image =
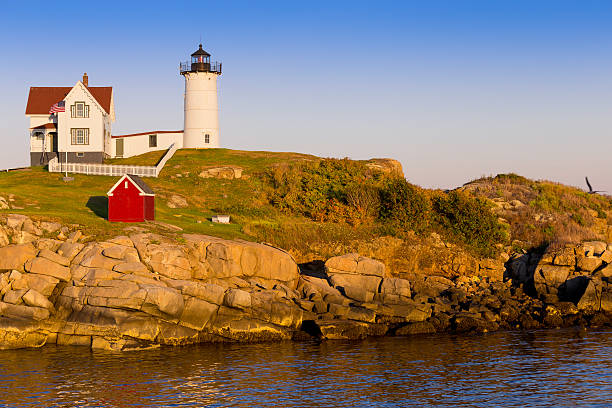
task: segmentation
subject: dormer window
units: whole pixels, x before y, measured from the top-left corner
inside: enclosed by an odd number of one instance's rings
[[[71,117],[76,118],[88,118],[89,116],[89,105],[86,105],[85,102],[75,102],[75,104],[71,105]]]

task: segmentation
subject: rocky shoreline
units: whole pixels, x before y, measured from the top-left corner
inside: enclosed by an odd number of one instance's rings
[[[0,219],[0,348],[40,347],[46,344],[77,345],[106,350],[127,350],[163,345],[179,345],[203,342],[274,341],[297,339],[357,339],[369,336],[398,335],[443,332],[484,332],[504,329],[576,326],[595,327],[612,325],[612,245],[602,242],[591,242],[564,249],[555,254],[524,254],[507,259],[489,260],[491,267],[479,274],[455,276],[451,279],[435,274],[412,274],[409,279],[392,275],[381,262],[354,254],[343,255],[320,262],[298,265],[289,253],[269,245],[188,234],[172,238],[141,231],[96,243],[75,227],[34,220],[22,215],[10,214]]]

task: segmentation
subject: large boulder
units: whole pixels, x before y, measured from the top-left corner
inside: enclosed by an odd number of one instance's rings
[[[380,287],[381,294],[394,295],[404,296],[407,297],[411,297],[411,290],[410,283],[407,279],[393,278],[384,278]]]
[[[146,297],[145,304],[151,304],[156,306],[159,310],[161,312],[171,316],[179,317],[184,308],[184,300],[180,293],[174,289],[170,288],[150,285],[144,285],[140,286],[146,291]],[[143,310],[145,307],[143,304]]]
[[[392,174],[392,175],[403,178],[404,176],[402,166],[400,162],[394,159],[386,158],[373,158],[375,159],[370,159],[366,165],[368,168],[386,173]]]
[[[381,336],[386,334],[388,330],[388,326],[383,324],[379,324],[363,322],[351,320],[318,320],[314,322],[319,336],[324,339],[362,339],[371,336]]]
[[[582,257],[578,258],[577,264],[577,268],[582,271],[591,272],[595,271],[598,268],[603,264],[603,260],[599,257],[593,256]]]
[[[246,309],[251,307],[251,294],[245,291],[238,289],[229,289],[224,298],[224,304],[229,307],[240,309]]]
[[[0,271],[5,270],[19,270],[23,272],[25,263],[30,259],[34,258],[37,252],[33,245],[29,244],[22,244],[20,245],[11,245],[0,248]]]
[[[381,278],[385,276],[385,267],[383,263],[379,261],[353,253],[330,258],[324,263],[328,274],[332,274],[336,273],[347,274],[368,275],[381,277]]]
[[[578,309],[584,312],[591,313],[600,311],[601,305],[601,290],[602,282],[597,282],[592,279],[587,279],[587,285],[585,290],[577,304]]]
[[[371,302],[379,291],[383,276],[385,276],[385,268],[382,262],[355,254],[349,254],[330,258],[325,264],[325,268],[331,285],[342,292],[346,296],[360,302]]]
[[[49,310],[45,308],[35,307],[5,303],[6,302],[0,302],[0,316],[3,316],[11,318],[27,320],[43,320],[47,319],[50,315]]]
[[[570,268],[565,266],[546,265],[538,265],[534,274],[534,285],[539,294],[544,295],[557,295],[559,287],[566,281],[570,273]]]
[[[191,297],[185,302],[185,306],[179,320],[181,324],[190,328],[197,330],[202,330],[214,317],[219,307],[216,305],[197,298]]]
[[[0,327],[0,350],[8,349],[31,348],[41,347],[46,344],[48,336],[42,332],[28,328],[24,329],[20,328],[12,328],[8,330]]]
[[[3,247],[9,245],[10,241],[9,236],[5,228],[0,225],[0,247]]]
[[[29,261],[25,265],[25,270],[31,273],[49,276],[56,278],[62,281],[68,282],[71,278],[70,269],[55,262],[51,261],[46,258],[41,258],[39,257]]]
[[[29,289],[22,297],[24,303],[29,306],[37,307],[52,310],[54,309],[53,304],[45,296],[33,289]]]
[[[232,179],[238,179],[242,177],[243,169],[237,166],[223,166],[221,167],[215,167],[202,170],[199,174],[199,177],[204,178]]]
[[[603,286],[600,295],[600,310],[612,316],[612,284],[608,283],[607,285]]]
[[[27,273],[14,280],[12,284],[13,289],[33,289],[47,297],[50,296],[60,280],[52,276],[43,275],[37,274]]]
[[[207,276],[200,275],[200,279],[207,278],[256,277],[268,280],[274,280],[286,283],[293,290],[297,284],[297,280],[299,276],[299,268],[291,255],[280,249],[267,245],[253,243],[249,242],[224,240],[219,238],[202,235],[193,235],[187,234],[183,236],[191,246],[198,263],[197,267],[206,270]]]
[[[174,209],[177,208],[184,208],[188,207],[188,203],[185,197],[176,194],[172,194],[167,202],[167,206]]]

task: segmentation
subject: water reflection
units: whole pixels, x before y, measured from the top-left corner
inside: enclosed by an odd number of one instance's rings
[[[612,399],[612,333],[574,330],[494,333],[482,336],[463,336],[443,335],[408,338],[384,338],[355,342],[343,341],[255,344],[206,345],[184,348],[169,348],[123,353],[93,352],[82,348],[48,347],[37,350],[0,351],[0,406],[91,407],[238,406],[320,407],[325,406],[466,406],[607,406]]]

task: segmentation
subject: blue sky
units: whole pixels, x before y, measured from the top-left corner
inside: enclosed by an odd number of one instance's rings
[[[0,19],[0,144],[0,168],[28,164],[27,122],[24,113],[29,86],[72,86],[86,70],[92,86],[114,86],[117,117],[113,134],[182,128],[183,84],[177,65],[196,49],[201,35],[205,49],[224,64],[220,83],[220,120],[222,144],[228,148],[304,152],[325,156],[358,158],[391,157],[401,160],[407,179],[424,187],[452,188],[479,176],[511,171],[536,179],[547,179],[583,187],[585,174],[597,187],[612,191],[612,2],[604,1],[337,1],[319,2],[255,1],[141,2],[36,2],[4,4]]]

